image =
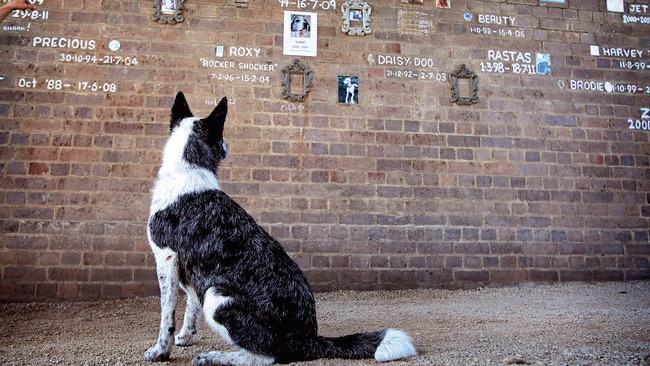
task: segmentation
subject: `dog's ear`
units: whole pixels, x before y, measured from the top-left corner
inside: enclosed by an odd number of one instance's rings
[[[207,130],[209,139],[211,143],[215,143],[223,139],[223,134],[224,126],[226,118],[228,106],[228,102],[226,97],[223,97],[221,100],[208,117],[204,118],[202,121],[203,127]]]
[[[171,110],[170,125],[170,130],[177,126],[183,119],[189,117],[194,117],[185,98],[183,93],[179,91],[176,96],[174,103]]]

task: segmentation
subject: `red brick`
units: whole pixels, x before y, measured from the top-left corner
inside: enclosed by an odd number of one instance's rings
[[[517,283],[526,282],[526,275],[525,271],[517,270],[490,270],[489,273],[490,282],[505,284]]]
[[[24,47],[21,38],[7,34],[2,69],[10,89],[0,92],[0,146],[2,185],[0,212],[6,250],[30,250],[27,256],[8,255],[0,273],[14,275],[11,269],[20,265],[54,274],[62,280],[36,279],[14,284],[0,281],[1,293],[26,300],[83,299],[158,294],[153,257],[147,244],[145,228],[151,190],[169,131],[169,110],[176,92],[183,89],[197,117],[207,115],[215,99],[228,95],[230,111],[225,134],[233,152],[218,172],[221,186],[251,212],[304,266],[319,265],[324,269],[307,273],[316,290],[471,286],[471,282],[578,281],[648,278],[648,159],[643,153],[649,140],[646,130],[628,130],[627,119],[640,119],[644,93],[602,93],[558,87],[557,79],[604,80],[625,84],[638,79],[639,71],[619,68],[616,59],[586,56],[590,44],[638,44],[640,36],[594,0],[577,0],[569,6],[525,0],[512,4],[494,1],[473,4],[475,11],[488,14],[517,14],[517,24],[527,35],[519,39],[471,34],[467,23],[452,12],[440,12],[435,33],[416,38],[398,34],[394,3],[373,6],[373,36],[347,37],[326,16],[319,20],[319,57],[302,59],[315,71],[314,87],[299,110],[287,112],[288,101],[281,98],[279,69],[287,63],[277,45],[282,44],[282,9],[253,6],[254,24],[235,9],[212,4],[192,5],[193,16],[180,25],[162,28],[134,3],[87,4],[74,0],[63,9],[51,9],[48,21],[39,25],[42,31],[63,35],[72,28],[89,40],[101,34],[121,41],[120,55],[138,58],[138,66],[58,62],[59,54],[82,51]],[[259,57],[238,57],[234,62],[274,63],[269,84],[215,80],[211,74],[242,74],[241,69],[202,68],[201,59],[215,59],[216,28],[238,45],[262,48]],[[552,54],[552,75],[519,75],[481,70],[490,50],[543,51]],[[464,62],[479,76],[479,103],[468,107],[449,103],[448,72]],[[378,56],[432,57],[431,72],[447,80],[424,80],[386,77],[386,70],[395,66],[378,64]],[[359,74],[361,104],[346,107],[335,102],[336,75]],[[116,82],[117,92],[47,89],[45,78],[77,85],[78,81]],[[92,271],[93,281],[71,282],[80,273],[60,271],[75,266]],[[107,42],[97,42],[96,50],[83,50],[84,54],[108,55]],[[19,78],[42,80],[37,88],[18,88]]]
[[[5,280],[9,280],[13,282],[25,282],[44,281],[47,275],[45,268],[40,268],[33,266],[23,266],[19,267],[6,267],[2,278]]]
[[[489,283],[489,272],[486,270],[476,270],[478,271],[470,270],[455,270],[454,273],[454,280],[460,283],[466,282],[470,282],[476,284]]]

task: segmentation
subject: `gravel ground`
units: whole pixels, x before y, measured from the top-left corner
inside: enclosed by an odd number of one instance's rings
[[[413,290],[382,292],[341,292],[316,294],[320,334],[334,336],[389,327],[405,329],[414,339],[420,355],[406,360],[391,362],[385,365],[496,365],[519,364],[548,365],[650,365],[650,282],[534,285],[504,288],[483,288],[471,291]],[[150,297],[110,301],[44,304],[40,303],[0,304],[0,365],[152,365],[143,360],[143,352],[155,342],[159,320],[159,299]],[[171,360],[162,365],[188,365],[198,353],[215,349],[226,350],[226,346],[202,324],[193,347],[174,347]],[[363,365],[378,364],[373,360],[340,360],[336,359],[298,363],[294,365]],[[182,303],[177,312],[178,323],[182,321]]]

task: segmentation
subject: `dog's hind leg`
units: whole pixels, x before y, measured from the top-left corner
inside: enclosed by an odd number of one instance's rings
[[[193,359],[192,366],[221,365],[228,365],[232,366],[237,365],[269,365],[275,362],[273,358],[265,356],[253,354],[245,350],[241,350],[233,352],[222,352],[214,351],[201,354]]]
[[[201,306],[197,296],[192,287],[188,288],[182,287],[187,295],[183,326],[179,334],[175,338],[175,344],[178,346],[188,346],[192,345],[193,336],[197,333],[198,329],[199,321],[201,317]]]
[[[228,343],[233,345],[240,350],[233,352],[219,352],[215,351],[201,354],[194,359],[192,364],[196,366],[201,365],[269,365],[275,362],[273,357],[262,354],[264,350],[268,350],[271,340],[267,330],[247,311],[241,308],[232,297],[222,295],[212,286],[204,294],[203,311],[206,323]]]
[[[175,309],[178,297],[179,282],[178,263],[178,258],[176,253],[169,248],[161,249],[152,244],[156,261],[157,273],[160,288],[161,316],[159,335],[156,345],[150,348],[145,352],[144,356],[147,361],[164,361],[169,359],[173,344],[173,337],[175,330]]]

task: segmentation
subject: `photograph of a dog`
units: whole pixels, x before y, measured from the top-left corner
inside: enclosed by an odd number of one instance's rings
[[[198,355],[192,365],[263,365],[328,358],[360,359],[373,357],[378,361],[388,361],[416,355],[416,350],[410,337],[403,330],[391,329],[334,337],[318,336],[314,296],[305,276],[276,239],[272,237],[240,206],[221,190],[216,174],[219,163],[228,156],[228,147],[223,137],[228,105],[225,96],[205,119],[194,117],[183,94],[178,92],[171,110],[169,138],[164,148],[162,162],[153,190],[147,229],[148,240],[155,257],[160,290],[161,316],[158,341],[143,354],[147,361],[164,361],[170,359],[173,346],[190,346],[203,316],[208,326],[236,350],[231,352],[214,351]],[[175,336],[175,309],[181,287],[187,295],[185,314],[181,331]]]
[[[310,20],[308,15],[296,14],[291,14],[291,22],[290,26],[291,30],[291,36],[294,37],[309,38],[311,30]]]
[[[358,104],[359,102],[358,92],[359,88],[359,76],[338,76],[338,102],[348,104]]]

